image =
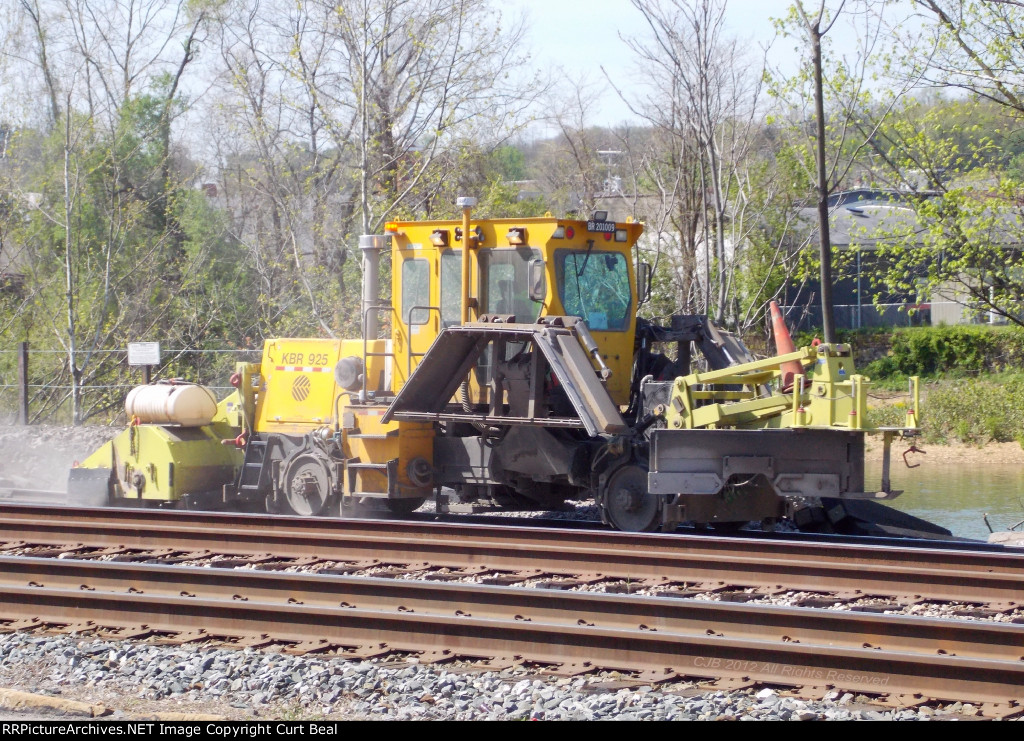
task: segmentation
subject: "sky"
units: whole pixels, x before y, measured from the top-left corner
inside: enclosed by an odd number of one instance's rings
[[[628,0],[505,0],[502,6],[505,11],[526,13],[530,26],[529,36],[533,62],[543,69],[562,68],[572,79],[584,75],[599,86],[608,84],[601,70],[602,64],[619,89],[628,89],[631,81],[631,51],[621,38],[642,36],[650,31],[642,16]],[[725,17],[726,34],[744,42],[752,63],[761,61],[768,49],[768,61],[774,68],[790,71],[796,69],[797,57],[792,39],[777,39],[771,19],[786,14],[789,0],[728,0]],[[610,88],[607,94],[599,96],[599,110],[593,112],[593,124],[610,126],[634,119],[628,108]],[[856,33],[850,28],[837,24],[831,34],[837,53],[854,54],[856,49]]]

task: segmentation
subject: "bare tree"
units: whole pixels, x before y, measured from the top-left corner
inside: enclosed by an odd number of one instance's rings
[[[598,153],[613,148],[613,138],[608,130],[594,126],[591,117],[598,93],[591,81],[584,77],[575,80],[567,78],[557,85],[550,113],[544,118],[554,136],[538,144],[543,153],[536,158],[536,171],[550,197],[554,210],[564,213],[581,215],[588,218],[597,207],[598,198],[605,195],[605,169]]]
[[[51,127],[57,125],[61,117],[61,108],[59,102],[60,93],[49,56],[49,44],[47,22],[43,16],[43,10],[38,0],[20,0],[20,7],[26,21],[30,26],[34,41],[35,61],[42,76],[49,104],[50,122]]]
[[[831,29],[842,10],[842,4],[831,19],[825,18],[826,6],[823,0],[816,14],[809,16],[805,10],[801,1],[797,0],[794,5],[802,23],[811,52],[814,103],[816,180],[820,273],[820,289],[824,338],[827,343],[835,343],[834,313],[832,294],[832,272],[828,198],[830,191],[825,149],[826,133],[823,80],[822,39]]]
[[[624,140],[624,148],[629,156],[629,176],[633,183],[633,193],[645,193],[635,211],[643,216],[648,240],[654,252],[653,265],[656,273],[667,266],[675,289],[673,299],[657,310],[667,315],[678,313],[698,313],[705,311],[707,295],[700,279],[698,248],[703,242],[704,214],[704,200],[701,186],[701,156],[693,137],[679,135],[679,129],[657,126],[649,129],[646,137],[634,135]]]
[[[215,127],[222,199],[231,216],[233,236],[245,250],[258,278],[253,305],[257,333],[271,332],[275,325],[289,331],[307,331],[301,318],[295,325],[289,316],[311,317],[323,334],[333,333],[327,299],[333,296],[325,287],[322,265],[326,265],[329,204],[332,190],[340,190],[335,179],[343,152],[331,151],[332,138],[324,133],[326,124],[317,103],[301,80],[304,73],[316,77],[321,73],[325,40],[324,22],[306,6],[268,3],[256,5],[228,6],[220,18],[220,52],[223,77]],[[298,285],[307,309],[300,311],[294,289]]]
[[[508,24],[487,0],[349,0],[339,7],[335,31],[353,88],[345,91],[356,103],[359,126],[359,182],[361,225],[364,233],[375,231],[393,214],[421,194],[430,180],[437,178],[436,168],[456,160],[445,156],[457,144],[459,137],[496,123],[507,129],[514,126],[542,89],[517,75],[525,66],[523,21],[514,19]],[[321,97],[326,100],[327,92],[321,88]]]
[[[170,193],[178,184],[171,176],[171,134],[180,85],[190,65],[207,16],[201,8],[195,15],[186,1],[144,2],[137,0],[20,0],[17,9],[22,36],[7,59],[27,75],[38,79],[49,103],[50,138],[39,163],[22,156],[23,173],[13,195],[31,206],[18,236],[28,254],[35,309],[41,309],[37,328],[48,323],[65,354],[73,423],[79,424],[89,412],[83,401],[82,386],[105,366],[97,354],[100,349],[169,323],[170,313],[153,304],[153,296],[168,295],[164,282],[179,267],[166,260],[180,240],[173,223]]]
[[[661,132],[658,140],[666,149],[666,175],[657,179],[659,192],[675,202],[673,222],[679,235],[683,271],[695,271],[699,262],[698,245],[704,245],[705,291],[702,304],[722,323],[729,313],[731,246],[736,244],[730,221],[742,169],[758,126],[757,115],[761,76],[745,60],[737,41],[726,37],[724,29],[724,2],[705,0],[699,2],[632,0],[634,6],[643,16],[650,32],[646,37],[626,40],[644,71],[650,91],[645,100],[632,100],[631,107]],[[690,302],[692,275],[682,280],[683,302]]]
[[[508,28],[487,0],[344,0],[340,3],[317,0],[299,4],[271,1],[256,6],[229,6],[222,15],[221,55],[226,73],[221,90],[225,107],[220,126],[244,136],[220,138],[233,152],[233,171],[247,173],[241,185],[269,207],[261,212],[240,193],[236,235],[250,249],[262,280],[268,285],[282,275],[296,280],[321,332],[335,334],[348,319],[340,310],[333,325],[326,307],[344,304],[345,274],[356,267],[343,246],[351,234],[380,232],[386,220],[430,211],[432,197],[445,182],[458,176],[459,153],[469,140],[514,127],[536,91],[524,93],[524,83],[511,76],[523,62],[523,26],[515,22]],[[275,317],[288,303],[279,279],[266,310]],[[285,270],[281,257],[288,253],[292,265]]]

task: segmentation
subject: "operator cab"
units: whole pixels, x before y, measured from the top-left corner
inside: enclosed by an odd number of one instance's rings
[[[532,324],[546,316],[579,316],[585,321],[611,373],[606,386],[616,404],[628,404],[638,299],[631,250],[644,229],[640,223],[618,223],[596,218],[588,221],[542,218],[470,220],[468,285],[463,288],[464,223],[459,221],[393,222],[388,224],[394,262],[392,295],[398,298],[398,316],[392,328],[397,393],[441,331],[464,322],[476,322],[486,315],[514,316],[517,324]],[[510,357],[517,349],[507,348]]]

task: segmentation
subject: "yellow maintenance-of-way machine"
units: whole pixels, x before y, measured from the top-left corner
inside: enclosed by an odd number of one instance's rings
[[[202,386],[169,382],[141,387],[128,397],[129,428],[70,472],[69,493],[81,503],[252,508],[304,516],[337,515],[376,504],[398,514],[411,512],[433,496],[440,511],[556,508],[567,500],[595,499],[606,522],[622,530],[651,530],[688,520],[720,528],[787,517],[804,526],[827,529],[845,519],[850,502],[895,497],[887,482],[890,441],[917,432],[916,398],[904,427],[870,431],[865,425],[867,379],[855,374],[848,345],[823,345],[755,362],[740,341],[698,316],[675,316],[663,327],[636,316],[649,291],[651,266],[635,262],[633,249],[644,228],[637,222],[615,223],[599,212],[591,219],[473,219],[473,199],[460,199],[463,220],[389,223],[385,235],[363,236],[362,338],[345,339],[267,339],[260,364],[239,364],[232,381],[238,390],[218,403]],[[884,436],[885,475],[881,487],[865,489],[863,437],[871,432]],[[381,258],[391,258],[391,300],[379,300],[378,277]]]

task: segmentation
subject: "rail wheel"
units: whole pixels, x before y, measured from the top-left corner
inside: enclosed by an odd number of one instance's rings
[[[629,532],[648,532],[657,529],[662,520],[662,498],[649,494],[647,486],[647,470],[632,463],[620,468],[612,474],[607,483],[603,498],[603,506],[608,519],[615,528]]]
[[[301,452],[290,457],[285,466],[281,484],[284,496],[282,502],[289,513],[300,516],[317,516],[323,514],[327,508],[331,495],[331,475],[326,461],[308,452]]]

